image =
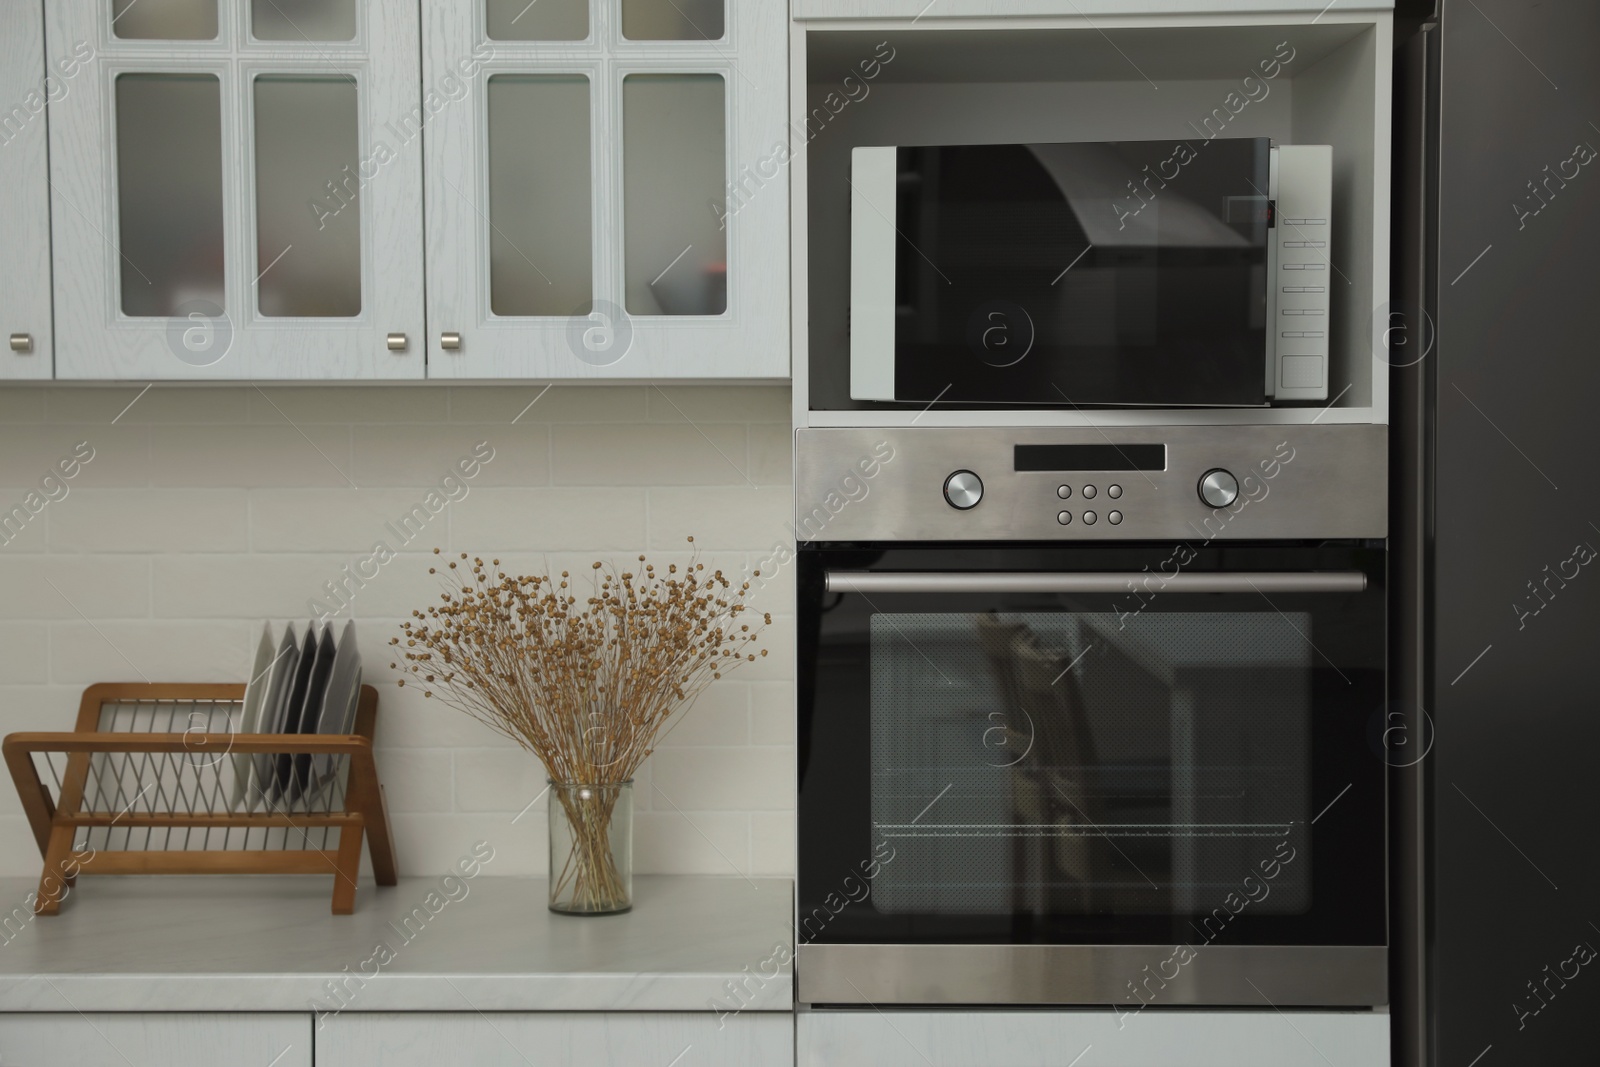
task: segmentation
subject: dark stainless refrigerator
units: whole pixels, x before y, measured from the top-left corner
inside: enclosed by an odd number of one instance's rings
[[[1416,554],[1396,608],[1396,690],[1389,753],[1395,776],[1396,1063],[1461,1067],[1600,1062],[1594,1031],[1600,1011],[1600,692],[1600,410],[1600,153],[1600,5],[1593,0],[1439,0],[1434,26],[1399,45],[1396,86],[1396,296],[1390,320],[1395,391],[1397,545]]]

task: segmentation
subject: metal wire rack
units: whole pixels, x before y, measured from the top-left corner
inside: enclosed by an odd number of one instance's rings
[[[364,836],[370,843],[373,872],[379,885],[396,885],[397,870],[385,799],[371,751],[378,696],[371,686],[362,686],[352,735],[240,734],[244,689],[241,685],[130,684],[103,683],[85,690],[74,732],[11,734],[3,742],[3,753],[45,861],[34,911],[55,915],[80,874],[331,873],[335,876],[332,909],[336,915],[353,912]]]

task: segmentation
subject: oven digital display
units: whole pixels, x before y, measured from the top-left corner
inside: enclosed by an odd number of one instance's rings
[[[1167,468],[1165,444],[1098,444],[1015,445],[1014,467],[1016,471],[1056,472],[1103,471],[1163,471]]]

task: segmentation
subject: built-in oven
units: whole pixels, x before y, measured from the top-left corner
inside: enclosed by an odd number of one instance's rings
[[[1387,1003],[1384,510],[1383,427],[800,430],[797,462],[799,667],[797,978],[800,1001],[811,1004],[1114,1005],[1120,1013],[1173,1005],[1375,1006]]]

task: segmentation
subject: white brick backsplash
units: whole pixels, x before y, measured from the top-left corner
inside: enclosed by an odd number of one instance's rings
[[[391,811],[396,813],[431,812],[435,813],[448,812],[454,809],[454,781],[452,752],[421,749],[383,750],[379,758],[380,773]]]
[[[494,553],[535,545],[548,551],[637,551],[645,540],[646,493],[639,489],[542,488],[529,490],[479,489],[463,503],[468,506],[451,515],[450,548],[475,554]]]
[[[140,621],[66,622],[51,624],[51,682],[87,686],[98,681],[143,682],[232,682],[247,679],[261,626],[247,622],[175,622],[144,620]]]
[[[549,426],[525,422],[514,425],[454,424],[421,428],[409,425],[356,426],[352,430],[354,454],[353,480],[362,487],[381,486],[436,487],[449,475],[469,486],[531,486],[548,484]],[[485,442],[493,449],[491,461],[480,464],[478,473],[471,479],[460,478],[459,462],[473,459],[473,449]]]
[[[793,681],[750,683],[750,742],[756,745],[794,745],[796,740],[795,694]]]
[[[508,819],[517,815],[545,789],[548,779],[543,766],[533,755],[519,748],[459,752],[454,753],[456,782],[455,799],[457,810],[464,812],[494,812],[507,814]],[[532,811],[520,820],[518,826],[534,817]]]
[[[244,421],[249,413],[248,388],[200,388],[154,385],[147,389],[142,384],[110,387],[79,387],[49,390],[48,421],[74,423],[134,425],[156,423],[218,423],[234,425]]]
[[[789,388],[758,386],[652,386],[647,391],[650,421],[671,422],[743,422],[748,423],[781,422],[787,425],[790,421],[791,394]]]
[[[136,557],[86,556],[54,556],[41,559],[0,553],[0,588],[6,592],[0,598],[0,619],[78,619],[80,610],[88,619],[144,618],[150,614],[150,565],[147,559]]]
[[[729,751],[719,748],[664,748],[653,754],[653,789],[664,799],[651,805],[657,810],[718,811],[785,810],[793,808],[795,771],[793,750],[778,747],[758,748],[742,748],[731,760]]]
[[[795,817],[792,812],[776,813],[757,812],[751,814],[751,876],[790,875],[795,869]]]
[[[694,425],[559,425],[551,427],[552,482],[557,485],[748,485],[747,427],[728,423],[698,423]]]
[[[55,552],[142,553],[165,552],[215,553],[244,551],[248,548],[246,494],[243,490],[221,489],[189,490],[109,489],[80,489],[50,507],[50,547]]]
[[[646,419],[645,389],[640,387],[551,385],[532,383],[510,387],[454,387],[449,390],[452,421],[500,424],[551,423],[636,423]]]
[[[46,628],[30,623],[0,623],[0,684],[11,686],[43,683],[47,681],[48,634]],[[0,703],[0,718],[10,711],[6,705]]]
[[[124,424],[37,425],[0,423],[0,489],[30,489],[38,487],[44,475],[59,473],[58,464],[73,457],[81,444],[87,443],[92,450],[88,463],[80,463],[69,483],[69,492],[88,487],[135,487],[147,484],[149,465],[148,427]],[[0,500],[7,500],[7,509],[19,494],[7,492]]]
[[[189,487],[345,487],[351,485],[350,432],[349,425],[303,425],[154,426],[149,428],[151,483],[160,486]]]
[[[787,422],[780,424],[751,426],[750,435],[751,467],[749,472],[751,479],[759,485],[782,486],[788,496],[792,479],[793,463],[793,431]],[[792,498],[789,506],[792,512]]]
[[[334,423],[338,424],[443,422],[449,418],[449,396],[445,389],[362,387],[320,388],[314,387],[264,387],[249,390],[249,417],[253,422],[280,424]]]
[[[634,840],[635,869],[637,873],[679,873],[724,874],[748,877],[751,873],[748,840],[748,816],[743,813],[711,812],[679,812],[669,808],[636,813]]]
[[[651,549],[673,549],[684,546],[686,536],[695,535],[695,543],[706,549],[725,549],[767,545],[789,535],[785,525],[792,515],[792,494],[788,487],[755,488],[742,486],[729,488],[662,488],[649,490]]]
[[[71,728],[84,686],[99,681],[244,681],[263,619],[306,625],[314,598],[357,622],[366,683],[379,689],[378,762],[391,806],[403,874],[438,874],[484,839],[497,849],[491,873],[537,875],[546,870],[547,800],[517,817],[546,784],[543,766],[516,744],[399,680],[390,668],[400,620],[436,601],[440,578],[426,574],[461,551],[499,559],[506,573],[586,572],[596,558],[633,570],[642,551],[660,568],[689,562],[691,532],[706,566],[738,579],[791,540],[789,390],[757,387],[554,386],[529,410],[544,385],[509,386],[215,387],[9,387],[0,391],[0,512],[19,502],[79,441],[90,440],[96,456],[0,553],[0,731]],[[712,686],[635,776],[635,868],[639,873],[792,874],[794,777],[794,603],[792,563],[751,598],[776,623],[760,643],[770,654]],[[466,493],[404,536],[390,529],[482,439],[497,450]],[[37,875],[37,850],[13,799],[0,800],[0,875]],[[346,568],[362,580],[345,584],[347,604],[329,599],[325,583],[346,583]],[[398,554],[380,567],[365,562],[380,539]]]
[[[393,550],[424,551],[443,544],[448,523],[447,515],[457,504],[448,502],[437,515],[427,504],[424,491],[414,489],[345,488],[261,490],[249,493],[249,515],[251,546],[255,552],[367,553],[381,540]],[[471,490],[459,503],[471,501]]]

